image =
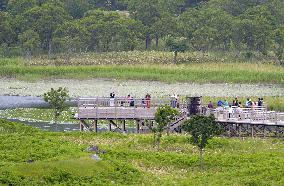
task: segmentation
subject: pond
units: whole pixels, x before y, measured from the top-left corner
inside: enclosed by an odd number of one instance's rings
[[[65,79],[39,80],[34,82],[30,82],[13,79],[1,79],[0,90],[0,95],[40,96],[51,89],[51,88],[64,87],[68,88],[71,97],[78,97],[109,96],[109,93],[114,91],[118,97],[122,97],[127,96],[129,93],[135,97],[145,97],[146,93],[150,93],[152,97],[157,97],[166,96],[174,94],[192,96],[204,96],[235,97],[268,96],[284,96],[284,86],[279,84],[234,84],[226,83],[214,84],[206,83],[208,84],[188,83],[168,83],[153,81],[142,81],[120,80],[92,79],[85,80]]]

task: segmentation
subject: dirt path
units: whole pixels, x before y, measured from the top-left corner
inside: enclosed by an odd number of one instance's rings
[[[13,79],[0,79],[0,95],[4,95],[39,96],[53,88],[62,87],[66,87],[69,89],[71,97],[96,96],[109,96],[110,92],[114,91],[117,96],[125,96],[128,94],[132,94],[133,96],[140,97],[144,96],[147,92],[154,96],[163,96],[175,93],[181,95],[198,96],[218,96],[222,97],[229,96],[284,96],[284,85],[260,85],[238,84],[205,84],[183,83],[170,84],[159,82],[133,81],[109,80],[100,79],[80,80],[55,79],[53,80],[42,80],[34,82],[30,82]]]

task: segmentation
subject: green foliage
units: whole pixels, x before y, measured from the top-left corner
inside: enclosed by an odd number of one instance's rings
[[[276,29],[274,33],[274,37],[276,45],[275,47],[276,49],[275,54],[276,52],[276,56],[277,56],[279,61],[281,62],[283,60],[284,46],[284,27],[279,27],[281,28]]]
[[[215,121],[215,117],[212,115],[208,117],[206,116],[202,116],[196,115],[198,116],[194,116],[184,124],[183,129],[191,134],[190,141],[193,144],[197,146],[198,146],[199,149],[202,150],[206,147],[207,144],[209,139],[213,138],[213,136],[220,134],[221,129],[217,122]]]
[[[32,55],[33,51],[34,53],[40,45],[40,39],[38,33],[32,30],[26,30],[26,31],[22,33],[19,37],[20,41],[22,44],[23,49],[26,51],[27,57],[31,57],[29,56]]]
[[[265,185],[283,185],[283,171],[284,167],[283,154],[283,139],[265,139],[249,138],[245,139],[233,138],[214,138],[209,141],[206,157],[206,171],[198,170],[198,150],[188,143],[186,135],[178,135],[164,136],[159,153],[152,147],[151,140],[153,136],[146,134],[142,135],[130,134],[129,135],[108,133],[59,133],[44,132],[37,130],[33,132],[26,131],[25,126],[21,124],[0,120],[0,127],[9,128],[14,132],[4,132],[0,129],[0,184],[7,185],[54,185],[58,184],[65,185],[202,185],[206,184],[213,185],[246,185],[250,184]],[[94,153],[84,151],[87,147],[96,144],[102,149],[106,150],[106,154],[99,154],[101,161],[95,161],[89,157]],[[27,160],[34,160],[28,164]]]
[[[187,48],[186,40],[185,39],[187,38],[174,38],[170,37],[166,42],[166,46],[171,50],[169,51],[178,52],[185,52]]]
[[[199,149],[200,153],[200,157],[201,167],[203,166],[202,163],[202,153],[208,143],[208,140],[219,134],[221,134],[221,130],[220,126],[216,121],[214,116],[212,115],[208,117],[207,116],[197,115],[198,116],[194,116],[184,123],[183,128],[187,133],[188,131],[191,135],[190,139],[190,143],[197,146]]]
[[[88,44],[90,48],[105,52],[116,50],[133,50],[137,44],[143,30],[143,25],[138,21],[132,19],[125,15],[116,12],[96,10],[91,10],[86,13],[85,17],[80,20],[80,25],[88,31],[91,36],[92,37],[88,40]]]
[[[38,34],[40,38],[40,49],[35,53],[70,53],[70,46],[80,45],[73,52],[79,53],[83,51],[93,51],[97,52],[106,51],[118,51],[141,50],[143,44],[146,40],[147,49],[165,50],[168,47],[163,45],[169,35],[175,38],[186,38],[187,49],[198,51],[209,51],[216,50],[240,52],[240,51],[259,52],[265,56],[274,50],[274,56],[278,58],[281,54],[281,48],[273,36],[275,32],[278,28],[283,26],[284,10],[284,2],[280,0],[267,1],[245,0],[197,0],[193,1],[177,0],[100,0],[58,0],[54,1],[48,0],[2,0],[0,3],[1,16],[0,23],[0,39],[1,45],[6,44],[16,47],[19,45],[19,36],[32,30]],[[69,31],[75,29],[75,39]],[[67,26],[72,26],[64,33],[62,33]],[[155,47],[151,46],[154,39],[155,41]],[[76,22],[75,28],[73,23]]]
[[[44,97],[44,101],[49,103],[51,107],[54,111],[54,118],[56,124],[58,118],[65,109],[66,111],[67,106],[65,102],[69,99],[68,90],[65,88],[60,87],[56,90],[52,88],[51,89],[51,90],[43,95]]]
[[[163,106],[158,108],[155,114],[155,118],[156,126],[151,127],[154,134],[154,144],[157,145],[157,146],[159,150],[160,144],[160,143],[163,131],[172,123],[177,115],[178,117],[179,112],[175,109],[169,106]]]
[[[178,52],[185,52],[186,48],[187,50],[186,38],[173,38],[169,37],[171,38],[167,39],[166,43],[166,47],[167,47],[172,51],[174,52],[174,58],[173,63],[176,64],[177,62],[177,56]]]
[[[58,27],[55,32],[53,41],[54,47],[56,51],[60,51],[62,52],[67,51],[69,55],[72,53],[84,50],[87,46],[87,43],[90,39],[90,34],[86,29],[85,27],[81,27],[81,26],[78,22],[74,21],[70,22],[66,22]]]
[[[10,14],[9,13],[0,11],[0,45],[3,45],[4,43],[9,44],[11,44],[15,38],[14,39],[15,35],[12,25],[12,18]]]
[[[86,12],[91,9],[94,8],[94,5],[92,5],[90,0],[63,0],[64,4],[64,8],[74,19],[78,19],[83,17],[85,12]]]
[[[40,37],[42,45],[44,46],[44,48],[48,50],[49,54],[51,53],[52,49],[52,43],[53,35],[57,27],[70,19],[70,17],[65,11],[63,8],[53,3],[47,3],[41,6],[36,6],[30,9],[24,13],[23,17],[25,21],[24,20],[25,27],[29,29],[31,28],[37,31]]]
[[[155,120],[157,124],[157,132],[163,132],[164,128],[171,123],[174,119],[179,113],[177,110],[169,106],[163,106],[158,108],[156,113],[155,114]]]

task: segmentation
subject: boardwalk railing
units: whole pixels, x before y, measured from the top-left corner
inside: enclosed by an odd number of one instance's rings
[[[171,105],[173,100],[169,98],[159,99],[150,99],[141,98],[143,99],[131,98],[111,98],[97,97],[95,98],[80,98],[78,101],[78,106],[79,110],[76,116],[77,118],[88,119],[154,119],[156,111],[159,106],[167,105]],[[183,108],[185,104],[179,104],[180,108],[184,110]]]
[[[164,105],[170,105],[171,103],[171,99],[164,98],[162,99],[152,99],[148,100],[145,98],[139,98],[141,99],[133,98],[126,98],[122,97],[112,98],[101,97],[98,97],[94,98],[79,98],[78,102],[78,106],[79,108],[82,107],[147,107],[145,106],[152,107],[158,107]]]
[[[253,122],[257,123],[274,124],[283,124],[284,126],[284,113],[280,113],[273,111],[268,111],[265,107],[245,108],[233,108],[231,109],[227,108],[225,109],[220,107],[216,109],[209,109],[206,111],[206,115],[213,114],[215,114],[214,115],[218,121],[228,121],[245,122],[249,122],[249,123]]]

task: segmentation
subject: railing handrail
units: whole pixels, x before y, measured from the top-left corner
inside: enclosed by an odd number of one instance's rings
[[[105,97],[98,97],[96,98],[79,98],[78,101],[78,107],[106,107],[110,106],[115,107],[122,107],[120,106],[129,107],[145,107],[148,103],[152,108],[153,106],[155,107],[163,105],[170,105],[171,103],[171,99],[169,98],[152,98],[148,100],[149,99],[143,98],[137,98],[129,97],[131,98],[125,97],[117,97],[113,98]]]

